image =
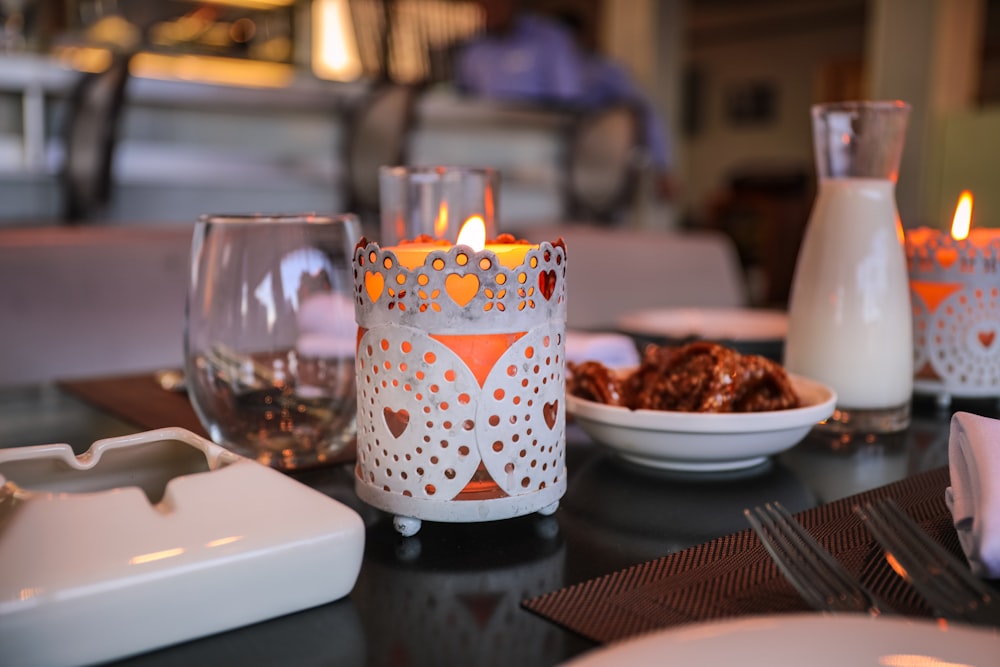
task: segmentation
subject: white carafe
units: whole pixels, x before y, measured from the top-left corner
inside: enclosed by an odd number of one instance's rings
[[[902,232],[895,200],[895,187],[910,106],[902,102],[849,102],[813,106],[812,114],[818,175],[817,195],[797,261],[790,298],[789,323],[784,362],[789,371],[826,383],[838,393],[837,410],[825,427],[838,432],[862,434],[900,431],[908,426],[913,377],[912,314]]]

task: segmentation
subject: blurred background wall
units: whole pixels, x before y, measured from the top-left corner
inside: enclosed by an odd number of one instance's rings
[[[305,209],[342,210],[360,200],[349,176],[362,167],[349,159],[373,93],[388,84],[414,85],[417,93],[403,118],[400,159],[413,163],[488,164],[502,169],[501,224],[512,230],[569,218],[566,175],[572,134],[580,118],[572,109],[488,103],[465,96],[452,85],[454,46],[483,29],[482,10],[472,0],[2,0],[0,12],[0,226],[66,224],[63,192],[67,160],[67,128],[82,77],[107,69],[113,54],[128,54],[130,78],[114,124],[111,194],[86,224],[188,223],[201,212]],[[812,197],[814,177],[809,107],[816,102],[861,98],[900,98],[914,105],[897,195],[904,226],[946,226],[961,189],[976,194],[976,224],[996,227],[1000,195],[992,183],[1000,149],[1000,0],[525,0],[524,7],[551,17],[573,16],[583,42],[625,66],[652,101],[673,138],[679,190],[669,201],[658,197],[639,160],[635,187],[613,224],[625,227],[722,229],[734,237],[751,275],[761,271],[760,300],[781,302]],[[391,147],[370,148],[372,161]]]

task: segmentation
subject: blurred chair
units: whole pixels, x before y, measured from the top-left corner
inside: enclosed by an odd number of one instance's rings
[[[787,306],[797,257],[813,202],[812,178],[807,167],[792,165],[785,167],[754,167],[739,170],[728,179],[726,188],[716,195],[707,210],[704,227],[723,232],[732,238],[737,248],[744,270],[752,279],[751,299],[755,304],[779,308]]]
[[[192,226],[179,225],[166,227],[117,227],[103,226],[16,228],[0,229],[0,375],[0,386],[85,376],[135,372],[182,365],[184,308],[189,272]]]
[[[613,328],[620,316],[635,310],[672,307],[744,307],[748,300],[738,256],[732,240],[721,232],[653,231],[605,228],[583,225],[567,224],[535,227],[524,230],[522,235],[535,242],[564,238],[567,248],[568,311],[567,327],[579,329]]]
[[[581,116],[572,130],[569,142],[566,180],[566,214],[568,219],[612,223],[619,220],[624,209],[631,201],[637,188],[643,140],[640,120],[636,108],[626,104],[617,104]]]
[[[109,67],[101,73],[84,73],[72,91],[69,99],[63,132],[64,146],[64,157],[60,175],[62,192],[62,213],[64,220],[73,223],[98,218],[105,210],[111,198],[113,181],[113,162],[129,73],[130,54],[113,54]]]
[[[404,164],[407,156],[407,144],[413,121],[416,102],[420,92],[419,85],[387,83],[376,86],[356,108],[347,124],[346,187],[347,210],[357,213],[366,225],[378,228],[379,194],[379,166]]]

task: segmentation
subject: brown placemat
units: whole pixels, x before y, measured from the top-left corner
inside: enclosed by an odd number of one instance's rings
[[[185,393],[163,389],[152,375],[143,374],[92,379],[64,381],[58,385],[83,400],[120,419],[135,425],[142,430],[150,430],[168,427],[181,427],[207,438],[207,434]]]
[[[754,533],[748,529],[664,557],[524,601],[523,607],[600,644],[682,624],[747,615],[805,612],[810,609],[781,574]],[[920,597],[889,567],[877,545],[852,509],[857,504],[891,497],[933,537],[956,555],[962,553],[943,496],[950,481],[946,466],[802,512],[796,517],[850,572],[859,578],[893,609],[905,615],[930,616],[930,610]]]

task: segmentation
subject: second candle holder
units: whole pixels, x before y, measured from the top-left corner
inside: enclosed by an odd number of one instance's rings
[[[360,329],[356,362],[358,397],[358,453],[355,486],[361,500],[395,515],[395,528],[404,535],[416,534],[422,520],[449,522],[491,521],[538,512],[553,513],[566,489],[565,446],[565,377],[566,249],[562,242],[538,244],[492,243],[479,252],[465,245],[410,243],[387,249],[363,240],[354,253],[356,315]]]

